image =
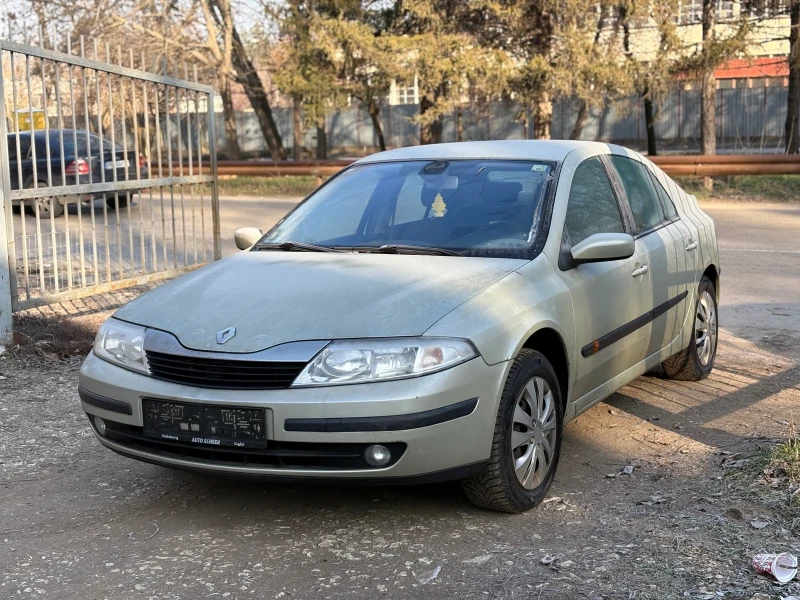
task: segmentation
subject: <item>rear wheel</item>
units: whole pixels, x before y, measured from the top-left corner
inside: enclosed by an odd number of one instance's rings
[[[708,277],[703,277],[700,281],[695,309],[695,314],[692,338],[686,349],[662,362],[662,366],[668,379],[698,381],[708,377],[713,368],[717,349],[718,327],[716,292],[713,282]]]
[[[502,512],[517,513],[525,511],[541,503],[552,483],[559,459],[563,424],[562,400],[557,378],[551,365],[541,353],[524,348],[515,360],[507,379],[499,406],[489,463],[484,473],[462,482],[466,495],[472,503],[479,507]]]
[[[45,196],[35,198],[25,201],[26,208],[30,214],[34,215],[38,212],[40,218],[58,218],[63,214],[65,207],[56,196],[43,195]],[[48,188],[47,182],[39,182],[38,188]],[[34,189],[33,181],[26,186],[26,189]]]

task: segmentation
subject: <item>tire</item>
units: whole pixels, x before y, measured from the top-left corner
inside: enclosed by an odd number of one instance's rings
[[[129,193],[122,193],[118,194],[118,200],[115,201],[114,195],[106,198],[106,203],[109,209],[116,209],[117,203],[120,209],[126,208],[132,200],[135,193],[131,192]]]
[[[714,284],[709,278],[703,277],[700,282],[694,312],[693,336],[686,348],[679,353],[663,361],[662,365],[666,378],[675,380],[692,381],[699,381],[706,378],[713,369],[717,349],[718,335],[718,311]]]
[[[44,197],[34,198],[25,203],[27,211],[32,215],[36,215],[36,206],[38,203],[39,209],[39,213],[40,219],[50,218],[52,213],[52,218],[58,218],[64,213],[65,207],[55,196],[42,196]],[[39,182],[38,188],[48,187],[47,182]],[[27,190],[35,187],[32,182],[25,186]]]
[[[529,510],[543,501],[552,483],[557,467],[560,454],[563,424],[563,405],[557,377],[553,368],[541,353],[528,349],[523,349],[514,361],[503,389],[496,420],[489,463],[482,474],[462,481],[463,488],[470,502],[481,508],[508,513],[519,513]],[[532,428],[526,429],[521,424],[531,413],[523,410],[533,395],[545,398],[544,427],[538,418]],[[517,474],[515,463],[521,468],[529,465],[527,485],[523,484]],[[518,444],[528,434],[532,434],[531,439],[512,449],[512,441]],[[525,415],[516,412],[518,404]],[[534,460],[524,460],[530,454]],[[548,448],[550,460],[547,464]]]

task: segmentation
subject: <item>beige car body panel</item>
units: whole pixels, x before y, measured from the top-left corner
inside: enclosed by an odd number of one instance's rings
[[[223,351],[214,345],[214,333],[228,326],[241,326],[237,335],[223,349],[235,355],[294,341],[419,335],[467,338],[476,346],[480,356],[450,369],[421,377],[376,383],[263,391],[204,389],[161,381],[127,370],[90,355],[81,368],[80,385],[90,392],[132,404],[134,411],[129,417],[81,402],[88,414],[139,427],[143,426],[142,397],[267,408],[269,439],[291,442],[405,442],[408,450],[396,464],[384,469],[325,470],[203,465],[203,469],[241,474],[309,477],[386,478],[428,474],[486,460],[490,453],[499,398],[514,357],[535,333],[547,328],[560,336],[567,356],[568,380],[564,420],[572,418],[686,346],[693,336],[695,296],[699,277],[711,265],[719,266],[713,221],[667,176],[643,156],[621,147],[593,142],[533,142],[522,141],[451,144],[400,149],[367,157],[361,163],[389,160],[480,158],[554,159],[561,162],[546,242],[534,260],[429,256],[255,252],[236,255],[167,283],[119,310],[115,317],[140,325],[172,332],[189,349]],[[558,266],[563,226],[573,174],[583,159],[612,153],[625,155],[646,165],[673,199],[681,219],[637,239],[634,255],[624,260],[586,264],[562,272]],[[446,423],[409,430],[353,433],[284,431],[283,422],[290,418],[334,418],[403,415],[452,405],[470,398],[480,399],[473,413]],[[671,298],[686,291],[685,301],[595,355],[583,357],[581,349],[608,332],[648,312],[661,298]],[[158,463],[183,468],[199,468],[190,461],[159,457]],[[125,450],[126,455],[153,461],[153,455]],[[122,452],[113,442],[97,435],[103,445]],[[648,262],[651,267],[642,277],[632,274]],[[691,252],[684,247],[696,241],[699,245]]]

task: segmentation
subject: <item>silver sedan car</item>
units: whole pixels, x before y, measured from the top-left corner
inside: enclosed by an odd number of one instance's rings
[[[251,227],[236,232],[242,252],[167,283],[125,306],[103,324],[80,373],[80,401],[100,442],[118,454],[164,466],[208,473],[281,480],[404,483],[459,479],[473,504],[498,511],[521,512],[542,502],[553,480],[561,451],[563,425],[641,374],[660,366],[664,377],[696,381],[709,375],[715,360],[720,269],[713,222],[677,184],[643,156],[619,146],[579,141],[507,141],[432,145],[388,151],[359,160],[314,192],[266,234]]]

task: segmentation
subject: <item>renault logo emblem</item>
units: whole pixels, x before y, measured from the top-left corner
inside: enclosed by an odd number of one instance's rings
[[[236,327],[229,327],[220,331],[216,335],[216,340],[219,345],[224,344],[231,339],[236,335]]]

